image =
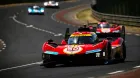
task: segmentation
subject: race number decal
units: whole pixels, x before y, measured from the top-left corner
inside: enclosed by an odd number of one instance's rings
[[[109,33],[110,32],[110,28],[104,28],[100,30],[105,33]]]
[[[67,54],[75,54],[82,51],[82,48],[80,46],[76,45],[70,45],[66,47],[63,51],[64,52]]]

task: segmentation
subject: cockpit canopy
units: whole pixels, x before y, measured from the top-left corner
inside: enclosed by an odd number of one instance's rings
[[[36,5],[32,7],[36,9],[40,7],[38,6],[37,7]]]
[[[110,28],[110,25],[106,23],[100,23],[102,24],[98,24],[97,27],[98,28]]]
[[[76,44],[94,44],[97,39],[97,35],[94,33],[88,33],[86,34],[78,32],[80,33],[76,34],[73,34],[69,37],[68,42],[69,45]]]
[[[49,3],[55,4],[55,1],[49,1]]]

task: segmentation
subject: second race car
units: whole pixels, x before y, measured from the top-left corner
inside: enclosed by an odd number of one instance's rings
[[[94,33],[95,31],[97,35],[101,37],[102,36],[108,36],[106,35],[111,36],[109,35],[119,36],[125,39],[125,27],[121,25],[115,24],[111,26],[106,20],[101,20],[97,25],[97,27],[94,27]]]
[[[49,0],[51,1],[48,1],[44,2],[44,6],[47,7],[52,7],[59,8],[59,2],[53,1]]]
[[[126,57],[126,52],[124,39],[120,37],[115,38],[113,37],[112,39],[112,37],[100,39],[97,37],[96,33],[92,32],[90,32],[89,28],[80,28],[79,30],[74,32],[71,34],[69,33],[69,29],[67,29],[65,36],[66,37],[62,40],[61,44],[58,44],[56,43],[52,40],[51,39],[44,43],[42,47],[43,52],[42,55],[43,62],[42,66],[49,67],[53,67],[57,64],[70,64],[68,63],[77,64],[77,63],[80,64],[85,63],[90,64],[102,62],[104,64],[109,64],[111,61],[118,60],[122,62],[124,62],[124,61]]]
[[[44,7],[39,6],[36,5],[28,7],[28,14],[39,14],[44,15],[45,11]]]

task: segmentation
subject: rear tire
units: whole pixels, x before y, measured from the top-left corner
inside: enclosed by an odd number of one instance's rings
[[[125,26],[122,26],[121,35],[121,36],[125,41]]]
[[[122,54],[120,62],[124,62],[126,58],[126,46],[124,41],[122,44]]]

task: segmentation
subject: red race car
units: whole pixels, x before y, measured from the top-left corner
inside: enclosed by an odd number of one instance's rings
[[[104,20],[103,20],[97,24],[97,27],[94,27],[94,33],[95,31],[97,35],[101,37],[102,36],[107,36],[107,34],[109,38],[110,35],[115,37],[116,36],[121,37],[125,39],[125,27],[117,24],[112,25],[112,26],[107,22]],[[89,27],[91,27],[90,25]]]
[[[76,31],[71,34],[69,34],[69,29],[67,29],[65,37],[62,41],[61,44],[57,44],[52,40],[51,39],[44,43],[42,47],[43,52],[42,54],[43,64],[41,66],[49,67],[53,67],[57,64],[71,64],[69,63],[76,64],[81,64],[83,63],[90,64],[94,63],[93,64],[101,62],[104,64],[109,64],[111,61],[118,60],[122,62],[124,62],[124,61],[126,57],[126,51],[124,39],[120,37],[117,38],[111,37],[99,39],[96,34],[97,33],[92,32],[91,33],[89,28],[79,28],[78,31]]]

